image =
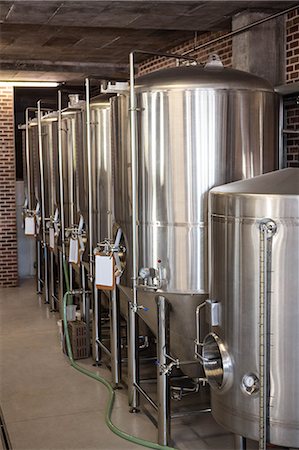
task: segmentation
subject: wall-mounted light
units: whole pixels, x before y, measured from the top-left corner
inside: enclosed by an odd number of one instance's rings
[[[0,87],[21,87],[36,88],[34,87],[41,88],[54,88],[58,86],[60,84],[57,82],[46,82],[39,81],[41,82],[29,81],[0,81]]]

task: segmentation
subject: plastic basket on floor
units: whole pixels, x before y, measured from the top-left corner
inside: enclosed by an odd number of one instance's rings
[[[73,357],[75,360],[87,358],[90,356],[90,346],[88,340],[87,326],[85,322],[81,321],[72,321],[68,323],[68,330],[70,338],[73,355]]]

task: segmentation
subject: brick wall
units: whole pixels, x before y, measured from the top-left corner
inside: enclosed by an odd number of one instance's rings
[[[299,8],[289,13],[288,14],[286,20],[286,82],[289,83],[296,81],[299,81]]]
[[[229,38],[213,45],[209,45],[203,49],[193,52],[190,56],[196,58],[200,63],[205,64],[209,56],[213,53],[217,53],[225,66],[232,66],[232,39]],[[175,60],[161,57],[154,57],[138,65],[137,76],[143,75],[162,68],[173,67],[177,64]],[[223,32],[208,32],[201,35],[195,40],[193,39],[182,44],[182,45],[173,48],[169,51],[172,53],[180,54],[193,48],[198,45],[205,43],[224,34]]]
[[[16,286],[18,282],[17,247],[16,212],[16,207],[15,188],[16,184],[15,175],[15,159],[14,136],[14,115],[13,88],[9,87],[0,87],[0,286]]]
[[[299,82],[299,8],[288,14],[286,21],[286,83]],[[286,137],[286,165],[289,167],[299,167],[299,134],[288,134]],[[298,99],[294,95],[292,101],[288,101],[285,110],[285,126],[287,129],[299,131],[299,104],[297,103]]]
[[[299,167],[299,134],[290,134],[292,133],[286,135],[286,143],[285,143],[287,151],[286,158],[286,163],[287,167]],[[299,106],[296,102],[296,98],[294,98],[286,104],[285,109],[285,127],[289,130],[295,130],[299,131]]]

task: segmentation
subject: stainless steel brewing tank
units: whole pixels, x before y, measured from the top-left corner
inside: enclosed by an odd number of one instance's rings
[[[42,131],[42,147],[43,161],[44,183],[45,207],[45,214],[46,218],[54,217],[56,208],[58,208],[59,188],[58,154],[58,117],[57,113],[51,113],[42,117],[41,123]]]
[[[28,132],[29,142],[30,165],[29,169],[31,172],[31,177],[33,185],[32,195],[31,199],[32,203],[32,208],[35,209],[38,202],[41,203],[41,198],[40,175],[39,151],[38,144],[38,127],[36,119],[32,119],[29,124]]]
[[[206,362],[207,374],[212,386],[212,413],[218,422],[235,433],[257,440],[259,435],[259,390],[260,386],[259,357],[259,333],[260,257],[260,221],[265,218],[271,219],[275,222],[277,229],[272,238],[272,249],[269,294],[270,323],[269,336],[270,398],[269,413],[270,427],[269,442],[276,445],[299,448],[299,390],[298,386],[299,358],[298,346],[299,338],[299,262],[299,169],[290,168],[257,177],[253,179],[230,184],[213,189],[210,194],[211,234],[211,299],[221,303],[221,317],[220,326],[211,328],[214,334],[207,337],[203,355],[210,359],[218,358],[211,372]],[[218,337],[222,342],[221,354],[217,342]],[[221,358],[227,352],[225,365]]]
[[[154,300],[155,293],[143,293],[142,284],[157,285],[172,303],[171,321],[172,349],[183,359],[191,359],[193,352],[193,340],[195,336],[195,306],[205,299],[208,291],[207,238],[207,199],[209,189],[216,185],[244,178],[248,178],[274,169],[276,164],[277,131],[276,126],[276,97],[268,82],[249,74],[231,69],[185,66],[160,71],[137,79],[136,95],[137,99],[138,143],[138,267],[141,271],[139,300],[140,304],[148,303],[152,305],[147,313],[139,312],[156,333],[156,310]],[[121,289],[131,296],[132,261],[131,256],[132,241],[131,212],[132,199],[131,182],[131,153],[129,140],[128,97],[120,94],[112,103],[115,153],[115,219],[124,231],[126,249],[126,269],[121,281]]]
[[[81,213],[83,216],[86,224],[88,220],[88,192],[87,159],[85,144],[86,125],[84,105],[80,102],[79,107],[70,107],[62,111],[62,146],[64,197],[65,228],[71,228],[75,225],[78,226]]]
[[[112,238],[112,221],[113,195],[111,155],[111,136],[110,125],[111,121],[110,110],[110,105],[109,101],[103,101],[100,97],[92,99],[90,104],[91,130],[91,155],[92,165],[91,169],[92,181],[92,195],[93,205],[92,209],[93,227],[93,248],[102,241],[107,238]]]

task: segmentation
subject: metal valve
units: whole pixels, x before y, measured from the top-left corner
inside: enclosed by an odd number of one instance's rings
[[[244,375],[242,379],[242,388],[244,392],[245,392],[249,395],[251,395],[258,392],[259,390],[259,380],[257,376],[255,374],[251,373],[248,373]]]

